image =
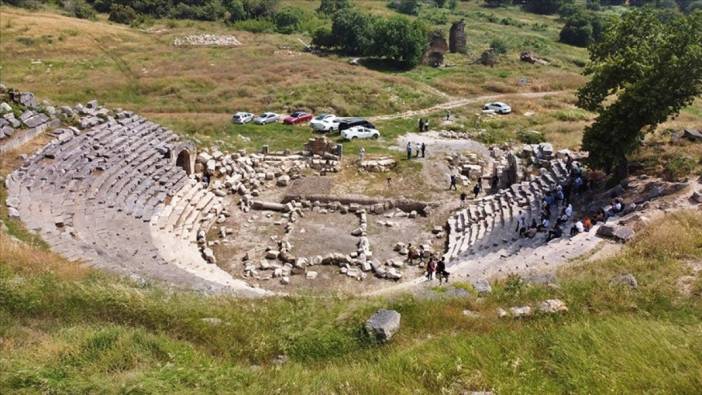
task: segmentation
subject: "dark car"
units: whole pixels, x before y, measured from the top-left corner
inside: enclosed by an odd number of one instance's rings
[[[345,118],[340,120],[338,130],[340,132],[346,129],[357,126],[361,126],[372,129],[376,129],[376,127],[370,122],[362,118]]]

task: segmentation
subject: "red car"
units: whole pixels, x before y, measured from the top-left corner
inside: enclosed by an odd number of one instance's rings
[[[293,112],[290,116],[284,118],[283,122],[290,125],[302,123],[311,121],[313,117],[313,115],[312,114],[301,111],[295,111],[297,112]]]

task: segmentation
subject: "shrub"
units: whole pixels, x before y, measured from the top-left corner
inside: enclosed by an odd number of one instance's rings
[[[560,42],[581,47],[586,47],[593,41],[593,29],[588,19],[582,15],[576,15],[576,16],[569,18],[560,33],[559,38]]]
[[[672,181],[676,181],[686,177],[692,173],[696,166],[695,162],[692,158],[685,156],[677,155],[670,160],[666,162],[664,174],[667,179]]]
[[[273,17],[273,21],[276,27],[276,31],[280,33],[286,34],[290,34],[296,31],[298,31],[302,20],[304,16],[302,10],[298,8],[290,7],[285,7],[276,13]]]
[[[524,7],[526,11],[534,13],[547,15],[554,14],[559,11],[560,8],[568,4],[573,3],[573,0],[526,0]]]
[[[72,0],[63,2],[63,6],[67,13],[71,16],[82,19],[94,19],[96,15],[95,11],[88,3],[83,0]]]
[[[409,15],[418,15],[421,5],[419,0],[392,0],[387,6],[396,10],[401,13]]]
[[[228,19],[232,22],[240,21],[243,20],[248,19],[248,16],[241,1],[237,0],[229,0],[224,2],[224,6],[229,14]]]
[[[517,138],[519,142],[526,144],[537,144],[542,143],[546,141],[543,133],[536,131],[529,131],[521,130],[517,132]]]
[[[447,23],[449,18],[449,10],[432,8],[430,9],[423,9],[420,13],[420,18],[434,25],[442,25]]]
[[[504,54],[507,52],[508,48],[506,43],[502,40],[498,38],[491,40],[490,49],[492,50],[497,54]]]
[[[496,64],[498,63],[498,56],[496,52],[491,48],[486,50],[481,54],[481,55],[479,59],[479,63],[492,67]]]
[[[331,15],[335,14],[338,10],[346,9],[351,7],[350,0],[321,0],[320,6],[317,10],[318,13],[326,15]]]
[[[312,35],[312,44],[316,46],[321,47],[331,48],[336,46],[335,38],[330,27],[319,27]]]
[[[113,4],[108,19],[113,22],[130,25],[138,19],[138,15],[134,9],[130,6],[117,4]]]
[[[278,0],[243,0],[243,7],[249,19],[250,18],[257,18],[271,16],[275,13],[278,4]]]

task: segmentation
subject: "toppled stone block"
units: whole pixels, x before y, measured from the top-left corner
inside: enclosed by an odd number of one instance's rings
[[[518,307],[511,307],[510,310],[510,314],[515,318],[521,318],[531,316],[533,311],[531,307],[529,306],[522,306]]]
[[[538,309],[542,313],[552,314],[569,311],[566,305],[562,300],[558,299],[548,299],[539,304]]]
[[[375,313],[366,321],[365,328],[368,334],[381,342],[388,342],[400,328],[401,315],[397,311],[384,309],[380,309]]]
[[[601,237],[614,239],[614,240],[622,242],[628,242],[634,237],[635,233],[633,229],[627,226],[614,225],[604,224],[598,228],[596,235]]]

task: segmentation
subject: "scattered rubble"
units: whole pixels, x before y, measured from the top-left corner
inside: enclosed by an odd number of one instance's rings
[[[174,38],[174,46],[178,47],[189,46],[210,46],[225,47],[240,46],[241,42],[236,37],[229,35],[201,34],[197,35],[190,35]]]

